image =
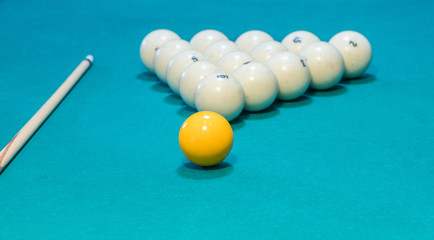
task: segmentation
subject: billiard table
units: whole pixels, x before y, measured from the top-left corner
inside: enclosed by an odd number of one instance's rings
[[[434,2],[426,0],[393,2],[380,0],[350,1],[335,0],[327,1],[154,1],[100,1],[64,0],[20,1],[0,0],[0,149],[10,140],[44,103],[88,53],[96,58],[91,68],[0,175],[0,239],[434,239],[434,125],[433,22]],[[343,79],[337,86],[325,91],[308,90],[302,97],[292,101],[276,101],[270,108],[258,113],[244,112],[231,123],[234,134],[234,145],[227,159],[214,167],[204,168],[192,164],[183,156],[178,143],[178,133],[184,120],[195,112],[142,64],[139,54],[140,42],[149,32],[160,28],[170,29],[186,40],[203,29],[217,29],[233,40],[245,31],[256,29],[264,31],[280,42],[290,31],[309,30],[325,42],[342,30],[357,30],[369,39],[373,50],[373,59],[366,73],[357,79]]]

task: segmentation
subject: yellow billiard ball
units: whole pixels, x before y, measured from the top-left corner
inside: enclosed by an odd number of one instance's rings
[[[200,166],[213,166],[223,161],[229,154],[233,145],[233,132],[230,124],[224,117],[214,112],[208,111],[201,111],[192,115],[183,123],[179,133],[179,141],[180,147],[183,153],[188,160]]]

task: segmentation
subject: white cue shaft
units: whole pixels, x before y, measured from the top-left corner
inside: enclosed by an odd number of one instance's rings
[[[0,174],[3,169],[16,154],[25,144],[51,113],[68,93],[77,82],[87,70],[91,65],[93,61],[93,55],[88,55],[85,60],[84,59],[64,82],[56,91],[36,113],[23,127],[7,145],[3,149],[0,153]]]

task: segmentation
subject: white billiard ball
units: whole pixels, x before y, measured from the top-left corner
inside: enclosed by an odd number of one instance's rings
[[[224,34],[216,30],[208,29],[209,30],[204,30],[199,32],[192,37],[190,41],[191,44],[193,48],[199,51],[203,52],[206,47],[215,42],[227,40],[229,40]]]
[[[309,68],[302,58],[298,55],[288,51],[280,52],[274,55],[267,61],[267,65],[274,73],[277,79],[278,85],[278,94],[277,98],[281,100],[293,100],[301,96],[306,91],[309,86],[311,78]]]
[[[205,56],[213,63],[217,63],[220,58],[227,53],[230,52],[239,50],[239,47],[234,42],[227,40],[223,40],[225,41],[221,41],[215,42],[209,45],[204,51]]]
[[[213,73],[220,72],[222,71],[218,66],[210,62],[206,61],[199,61],[194,63],[193,63],[184,70],[179,81],[179,92],[182,98],[186,104],[195,109],[196,109],[195,102],[195,92],[198,85],[200,81],[204,79],[207,76]]]
[[[243,87],[237,79],[231,75],[223,72],[219,72],[208,75],[200,82],[195,93],[195,104],[198,111],[210,111],[218,113],[230,121],[236,118],[243,110],[245,103],[245,99]]]
[[[238,67],[233,74],[243,87],[245,96],[245,105],[244,109],[251,112],[261,111],[269,107],[275,100],[278,93],[278,83],[276,77],[270,68],[266,65],[262,63],[253,61],[252,62],[248,62]]]
[[[341,54],[343,58],[345,67],[344,77],[349,78],[354,78],[358,77],[364,73],[367,69],[372,59],[372,49],[368,39],[361,34],[357,32],[353,31],[344,31],[337,34],[330,39],[328,42],[337,48]]]
[[[262,63],[266,63],[267,60],[273,55],[279,52],[288,51],[280,42],[272,40],[273,41],[269,41],[263,42],[259,44],[250,51],[250,53],[255,60]]]
[[[246,52],[250,52],[255,46],[262,42],[274,40],[270,35],[265,32],[258,30],[252,30],[246,32],[242,34],[237,38],[235,42],[240,48],[242,50]]]
[[[157,76],[161,81],[166,82],[167,82],[166,75],[168,64],[171,59],[178,53],[184,50],[191,49],[192,49],[191,44],[184,40],[181,39],[177,40],[172,40],[167,42],[160,47],[156,52],[154,62],[154,69]]]
[[[190,65],[195,62],[204,61],[206,58],[203,53],[196,50],[185,50],[176,54],[169,62],[167,69],[166,75],[167,83],[174,93],[179,94],[179,81],[184,70]]]
[[[217,64],[224,72],[231,74],[235,71],[235,69],[244,63],[254,60],[252,56],[249,54],[243,51],[233,51],[235,52],[230,52],[221,57]]]
[[[142,61],[146,67],[150,72],[154,73],[154,63],[155,53],[160,46],[169,41],[179,39],[181,38],[175,33],[169,30],[165,29],[159,29],[151,32],[145,36],[141,43],[140,48],[140,56]]]
[[[317,90],[325,90],[330,88],[336,85],[342,78],[344,71],[344,64],[343,59],[339,51],[332,45],[326,42],[318,42],[310,45],[305,48],[301,53],[301,57],[305,59],[306,63],[309,67],[311,75],[311,82],[310,87]]]
[[[317,42],[321,41],[320,40],[317,36],[310,32],[306,31],[296,31],[289,34],[282,40],[282,44],[290,51],[298,54],[307,46],[313,43]]]

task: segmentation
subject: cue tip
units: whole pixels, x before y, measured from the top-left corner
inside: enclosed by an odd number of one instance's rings
[[[94,60],[94,57],[91,55],[87,55],[86,57],[86,61],[87,60],[92,64]]]

